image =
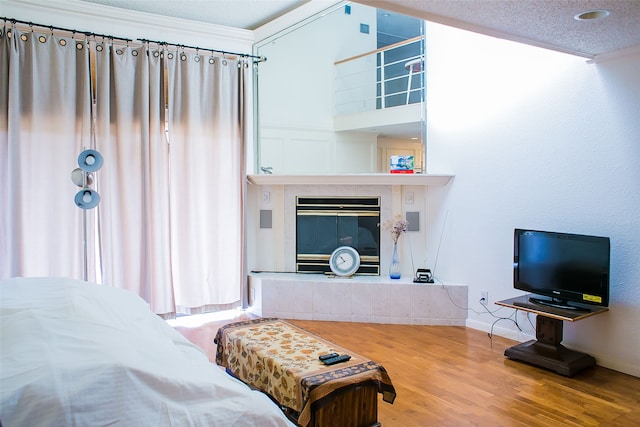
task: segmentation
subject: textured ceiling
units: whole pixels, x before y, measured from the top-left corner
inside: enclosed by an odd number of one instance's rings
[[[640,0],[355,0],[355,2],[368,5],[486,34],[589,57],[631,48],[640,48]],[[82,0],[88,2],[168,16],[252,30],[309,1],[325,3],[329,6],[337,0]],[[575,14],[594,9],[605,9],[611,12],[609,17],[596,21],[579,21],[574,19]]]
[[[482,33],[590,57],[629,48],[640,47],[640,0],[433,0],[355,0],[356,2],[418,17],[427,20],[450,25]],[[594,21],[579,21],[573,18],[577,13],[605,8],[611,12],[607,18]]]

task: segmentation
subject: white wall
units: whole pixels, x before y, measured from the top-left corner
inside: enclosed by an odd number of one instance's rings
[[[517,227],[607,236],[611,238],[611,300],[609,312],[573,323],[564,323],[564,345],[593,354],[601,365],[640,377],[640,341],[637,330],[640,320],[640,92],[640,55],[623,57],[598,64],[589,64],[583,59],[429,23],[427,31],[428,109],[427,172],[450,171],[456,175],[453,183],[442,189],[428,189],[428,258],[434,259],[443,225],[444,232],[435,275],[440,278],[468,284],[470,306],[478,312],[484,311],[479,304],[480,290],[488,289],[491,311],[499,309],[492,301],[519,295],[512,283],[513,229]],[[488,331],[496,317],[470,311],[467,325]],[[512,321],[499,321],[494,332],[523,340],[531,337],[517,333]],[[526,334],[535,335],[525,315],[518,319]],[[509,316],[513,312],[505,308],[496,312],[497,316]]]

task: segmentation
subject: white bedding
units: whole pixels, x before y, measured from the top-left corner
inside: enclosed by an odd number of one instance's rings
[[[17,278],[0,282],[0,421],[3,426],[249,426],[293,426],[265,394],[252,390],[229,376],[217,366],[209,362],[205,354],[152,312],[141,298],[128,291],[74,280],[49,278]]]

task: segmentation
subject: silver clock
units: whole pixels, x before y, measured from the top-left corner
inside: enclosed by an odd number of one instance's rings
[[[354,275],[360,267],[360,258],[359,254],[355,248],[348,246],[342,246],[335,249],[332,253],[329,260],[329,265],[332,272],[336,275],[345,277]]]

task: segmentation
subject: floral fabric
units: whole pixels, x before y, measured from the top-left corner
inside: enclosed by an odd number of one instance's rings
[[[282,320],[270,318],[231,323],[220,328],[215,339],[217,346],[216,362],[244,382],[268,394],[282,406],[289,408],[300,414],[299,422],[304,425],[309,416],[310,403],[326,396],[335,390],[368,381],[375,382],[385,401],[392,403],[395,396],[395,391],[387,374],[383,367],[372,361],[349,351]],[[321,355],[334,352],[351,355],[350,361],[329,366],[325,365],[317,358]]]

